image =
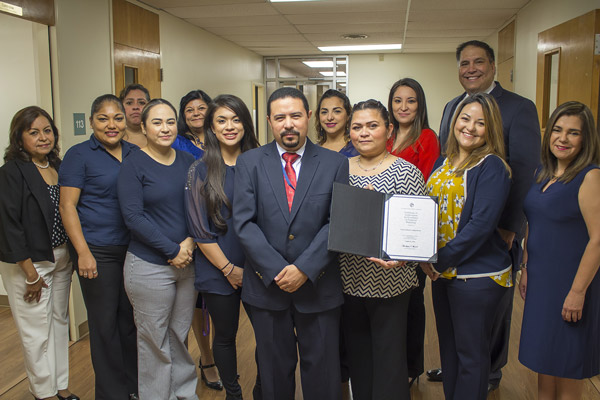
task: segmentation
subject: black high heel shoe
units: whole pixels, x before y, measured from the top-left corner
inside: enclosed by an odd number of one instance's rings
[[[203,365],[199,364],[199,366],[201,373],[201,379],[203,382],[208,388],[220,391],[224,390],[223,389],[223,385],[221,380],[220,379],[216,381],[208,381],[204,372],[204,369],[207,369],[215,367],[215,363],[207,365]]]

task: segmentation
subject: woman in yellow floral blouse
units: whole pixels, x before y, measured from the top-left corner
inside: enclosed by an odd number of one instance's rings
[[[492,96],[485,94],[476,94],[466,99],[456,112],[444,156],[437,162],[433,172],[427,183],[428,194],[439,197],[438,240],[438,262],[432,265],[423,263],[422,267],[433,280],[432,293],[439,341],[445,398],[449,400],[456,399],[486,399],[488,379],[490,369],[490,345],[493,321],[501,297],[512,284],[511,273],[511,263],[505,243],[496,229],[510,188],[510,168],[504,160],[504,148],[501,119],[498,107]]]

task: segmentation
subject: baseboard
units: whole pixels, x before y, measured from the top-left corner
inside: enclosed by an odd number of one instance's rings
[[[86,320],[78,326],[79,338],[80,339],[89,333],[89,330],[88,321]]]

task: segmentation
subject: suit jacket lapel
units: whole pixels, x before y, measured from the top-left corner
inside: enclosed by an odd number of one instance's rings
[[[51,204],[50,195],[46,186],[47,186],[37,169],[32,163],[19,161],[17,164],[29,189],[38,202],[45,218],[48,229],[52,229],[54,211],[53,213],[53,205]]]
[[[265,174],[269,181],[278,204],[283,215],[287,222],[290,223],[290,212],[289,212],[284,182],[283,172],[281,160],[274,141],[265,146],[265,156],[263,159],[263,166],[265,170]]]
[[[316,171],[319,164],[319,161],[315,146],[309,139],[307,139],[306,146],[301,162],[300,172],[294,197],[291,212],[291,220],[293,220],[299,209],[307,193]]]

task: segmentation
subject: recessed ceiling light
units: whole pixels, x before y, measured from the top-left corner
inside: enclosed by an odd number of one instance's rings
[[[333,71],[320,71],[318,72],[324,76],[331,77],[333,76]],[[347,74],[343,71],[337,71],[336,76],[341,77],[345,77],[346,75]]]
[[[389,50],[398,50],[402,48],[402,44],[379,44],[377,45],[354,45],[332,46],[318,47],[319,50],[326,52],[333,52],[356,51],[366,51]]]

